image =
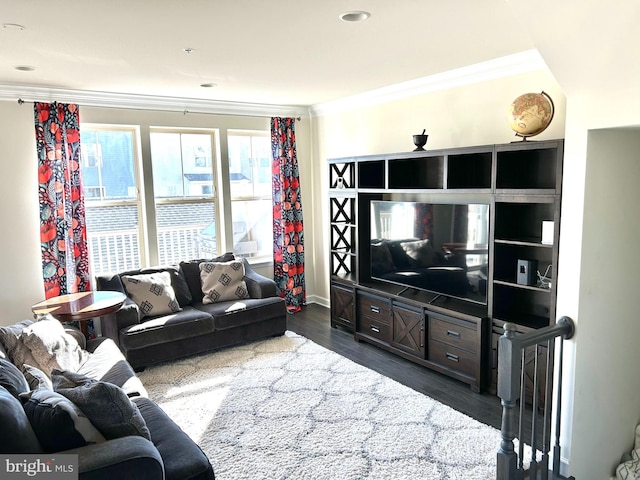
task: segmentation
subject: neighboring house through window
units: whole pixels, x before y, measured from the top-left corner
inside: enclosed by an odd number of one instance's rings
[[[253,131],[228,130],[228,153],[233,235],[233,251],[238,256],[271,260],[273,236],[272,231],[271,170],[271,148],[269,132]]]
[[[87,125],[82,127],[81,135],[82,171],[90,261],[93,275],[138,268],[143,264],[144,252],[142,248],[142,226],[140,220],[141,200],[138,194],[137,176],[138,154],[137,144],[138,134],[136,127],[119,126],[115,127]]]
[[[215,186],[212,154],[215,150],[215,137],[212,131],[192,131],[161,129],[152,129],[150,134],[151,154],[153,174],[153,187],[155,201],[159,264],[170,264],[189,259],[216,256],[218,249],[217,243]]]

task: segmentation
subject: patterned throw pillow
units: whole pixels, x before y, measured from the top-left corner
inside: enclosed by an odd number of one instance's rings
[[[202,284],[202,290],[204,294],[203,301],[204,304],[210,304],[230,300],[236,300],[249,298],[248,290],[244,278],[245,272],[243,260],[233,260],[226,262],[204,262],[199,265]]]
[[[182,310],[176,299],[175,293],[171,283],[170,275],[167,271],[154,273],[126,276],[122,276],[122,282],[129,296],[133,299],[140,309],[141,317],[152,316],[174,313]]]

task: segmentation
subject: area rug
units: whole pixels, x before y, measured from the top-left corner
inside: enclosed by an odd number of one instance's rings
[[[330,480],[495,479],[496,453],[500,443],[499,431],[476,421],[430,398],[324,348],[301,336],[288,331],[284,336],[244,345],[149,368],[139,374],[150,395],[206,453],[214,468],[217,480],[274,480],[297,479]]]

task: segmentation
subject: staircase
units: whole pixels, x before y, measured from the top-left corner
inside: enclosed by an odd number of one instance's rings
[[[517,335],[515,324],[505,323],[503,336],[499,338],[498,351],[498,393],[503,409],[501,431],[501,444],[497,456],[497,480],[574,480],[573,477],[566,478],[560,475],[560,450],[563,342],[575,334],[575,323],[568,317],[562,317],[554,325],[521,335]],[[557,387],[554,418],[552,418],[554,374],[554,355],[556,346],[558,349]],[[527,372],[525,368],[526,360],[533,355],[535,364],[532,371]],[[543,351],[546,356],[546,368],[538,368],[538,361]],[[552,424],[553,421],[555,434],[553,448],[551,444]],[[525,392],[528,383],[534,387]],[[514,439],[518,439],[518,449],[515,448]],[[526,379],[526,375],[532,375],[533,378]]]

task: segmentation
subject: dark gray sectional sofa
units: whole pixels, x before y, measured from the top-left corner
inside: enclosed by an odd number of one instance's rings
[[[276,286],[274,281],[256,273],[244,259],[245,281],[250,298],[204,304],[199,264],[206,261],[226,262],[235,258],[231,252],[213,259],[197,259],[170,266],[145,268],[96,277],[97,289],[127,293],[122,281],[123,276],[169,271],[173,289],[181,311],[167,315],[141,318],[139,307],[131,298],[127,298],[124,305],[116,313],[103,317],[101,323],[102,334],[114,340],[132,366],[137,370],[153,364],[270,336],[282,335],[286,330],[286,307],[283,299],[276,296]]]
[[[43,388],[30,385],[23,374],[25,365],[18,364],[10,368],[11,359],[4,345],[0,340],[0,454],[31,454],[43,459],[53,458],[58,454],[73,454],[78,456],[78,480],[142,479],[147,480],[215,480],[212,464],[197,444],[154,402],[146,397],[146,390],[115,344],[109,339],[103,337],[85,342],[79,331],[74,336],[88,357],[75,373],[100,382],[106,382],[119,388],[128,396],[144,420],[150,439],[137,435],[126,435],[96,443],[82,444],[70,449],[62,447],[71,441],[66,437],[75,425],[63,421],[64,414],[59,404],[47,403],[36,418],[29,418],[23,406],[27,401],[19,397],[31,388]],[[37,424],[47,428],[48,445],[42,442]],[[26,327],[32,322],[26,321],[15,326]],[[66,333],[73,333],[71,328]],[[114,418],[119,416],[114,412]]]

